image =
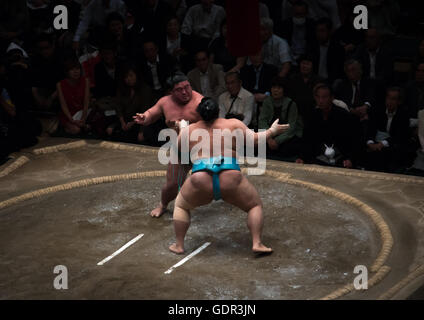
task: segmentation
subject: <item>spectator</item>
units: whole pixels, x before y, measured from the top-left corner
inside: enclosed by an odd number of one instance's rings
[[[264,100],[259,118],[259,129],[264,129],[269,128],[276,119],[279,119],[279,123],[286,123],[290,124],[290,129],[278,136],[268,139],[267,143],[269,150],[269,154],[273,157],[281,158],[300,155],[301,145],[300,141],[303,134],[303,122],[298,110],[296,103],[291,99],[285,96],[284,83],[283,79],[276,77],[272,82],[271,91],[271,95]]]
[[[30,27],[30,22],[28,8],[25,0],[2,0],[0,3],[0,52],[5,52],[8,45],[12,42],[19,42],[25,39],[25,33]]]
[[[147,38],[156,39],[157,41],[165,36],[166,32],[166,25],[168,20],[173,16],[175,16],[175,12],[171,6],[165,1],[161,0],[143,0],[143,5],[142,5],[140,14],[142,27],[145,29],[145,33]]]
[[[315,67],[315,71],[322,79],[327,79],[330,84],[335,80],[343,77],[343,65],[345,57],[345,51],[342,46],[331,38],[332,22],[327,18],[322,18],[316,22],[316,27],[315,32],[316,38],[309,46],[308,52],[315,57],[314,65]]]
[[[118,120],[109,126],[106,131],[109,137],[115,134],[120,140],[133,143],[138,142],[143,142],[145,139],[143,132],[149,128],[149,127],[144,128],[133,121],[133,116],[137,113],[141,113],[145,111],[153,105],[152,90],[137,76],[136,67],[128,66],[123,69],[120,77],[118,93],[116,99],[116,109]]]
[[[282,26],[279,35],[289,43],[293,55],[293,59],[296,61],[299,57],[301,55],[306,53],[307,45],[308,43],[312,43],[315,37],[315,32],[314,21],[307,17],[308,11],[308,7],[305,1],[296,1],[293,5],[293,17],[287,19],[282,22]]]
[[[185,16],[188,9],[187,3],[186,0],[166,0],[166,1],[172,8],[179,22],[182,22]]]
[[[116,79],[117,71],[117,58],[116,47],[114,43],[110,42],[102,43],[100,50],[101,61],[95,66],[94,73],[95,81],[94,96],[98,99],[108,97],[115,97],[117,90],[117,83]]]
[[[106,19],[106,24],[107,32],[103,40],[105,42],[115,42],[116,46],[116,56],[119,61],[124,61],[128,60],[131,55],[130,50],[131,50],[130,46],[130,42],[129,35],[126,31],[124,23],[124,19],[119,13],[115,12],[111,12]]]
[[[299,71],[291,76],[290,77],[287,86],[286,95],[293,99],[296,102],[298,111],[302,118],[306,126],[309,124],[311,117],[316,105],[313,93],[313,88],[319,83],[323,81],[314,71],[314,58],[309,55],[302,55],[299,59]]]
[[[301,155],[295,162],[300,163],[309,162],[326,165],[334,165],[346,168],[353,168],[354,163],[357,159],[357,152],[359,151],[360,141],[358,141],[359,132],[357,120],[345,110],[333,104],[334,95],[330,86],[323,84],[318,84],[314,89],[314,95],[317,107],[314,111],[309,126],[305,127],[304,136],[304,140]]]
[[[195,56],[196,68],[190,71],[187,76],[192,87],[196,91],[200,93],[204,96],[213,98],[216,101],[218,101],[219,96],[226,91],[223,69],[221,65],[213,64],[210,61],[210,57],[208,51],[199,51]]]
[[[391,172],[399,172],[401,166],[406,166],[408,159],[406,152],[408,141],[408,135],[409,119],[407,111],[402,104],[402,92],[400,88],[396,87],[392,87],[387,89],[385,105],[383,108],[375,108],[371,117],[372,121],[367,135],[367,148],[365,164],[365,168],[369,170],[373,170]]]
[[[279,37],[273,33],[273,21],[268,18],[262,18],[261,21],[261,29],[260,27],[261,39],[263,44],[262,48],[264,60],[265,63],[273,65],[278,68],[279,72],[279,76],[283,78],[287,76],[290,70],[291,66],[292,59],[291,55],[290,48],[287,43],[287,41]]]
[[[314,20],[318,20],[322,18],[326,18],[331,20],[332,24],[336,28],[340,27],[340,22],[339,11],[338,7],[337,0],[322,0],[318,1],[314,0],[304,0],[308,5],[309,8],[308,13],[308,17]],[[293,17],[293,8],[296,1],[290,0],[283,0],[282,5],[282,19],[284,20]]]
[[[166,35],[163,40],[160,46],[163,52],[165,52],[175,60],[179,69],[185,73],[192,69],[194,65],[192,61],[193,57],[192,46],[190,37],[180,32],[180,23],[176,17],[172,17],[167,21],[166,28]]]
[[[58,53],[53,39],[50,35],[42,34],[36,39],[36,54],[32,61],[31,73],[32,93],[35,110],[43,112],[52,112],[56,114],[60,109],[59,100],[58,102],[56,87],[57,82],[64,78],[62,61],[63,57]]]
[[[46,33],[50,34],[53,33],[53,9],[50,5],[50,1],[44,0],[27,0],[27,5],[31,24],[32,34],[39,35],[42,33]]]
[[[416,128],[418,124],[418,112],[424,108],[424,60],[423,60],[415,65],[414,80],[410,81],[406,86],[405,91],[405,104],[408,108],[408,113],[411,120],[411,125]]]
[[[264,3],[259,1],[259,14],[260,18],[270,18],[269,10],[267,5]]]
[[[144,59],[141,66],[141,71],[144,76],[146,83],[151,87],[153,91],[154,99],[156,100],[163,96],[166,92],[166,80],[172,72],[173,68],[172,64],[168,56],[163,54],[159,54],[158,46],[155,42],[151,41],[146,41],[144,44]]]
[[[368,15],[369,23],[369,27],[372,28],[378,29],[383,36],[390,35],[394,35],[396,31],[397,27],[397,23],[400,16],[400,7],[398,1],[394,0],[367,0]]]
[[[270,96],[271,86],[271,82],[273,78],[278,74],[278,70],[275,66],[267,64],[263,62],[262,49],[257,54],[248,56],[249,62],[240,70],[240,76],[242,80],[244,88],[248,91],[254,94],[256,104],[254,109],[252,123],[253,127],[257,129],[258,122],[258,118],[262,104],[266,97]]]
[[[349,60],[345,62],[345,71],[347,79],[338,82],[335,86],[336,99],[342,100],[348,107],[351,113],[355,115],[361,122],[364,134],[366,132],[369,118],[369,109],[376,105],[377,101],[377,97],[375,83],[370,79],[363,77],[362,68],[361,64],[355,60]]]
[[[32,100],[31,87],[32,87],[31,80],[30,65],[26,51],[13,43],[9,47],[6,56],[6,67],[7,89],[14,104],[21,111],[26,113],[30,108],[32,104]]]
[[[393,69],[391,58],[385,47],[382,47],[382,40],[379,31],[374,28],[369,28],[365,33],[365,43],[358,46],[354,58],[360,62],[363,68],[363,72],[365,77],[375,80],[389,82],[391,78],[391,72]]]
[[[220,27],[221,35],[213,40],[209,46],[209,50],[212,63],[219,64],[223,66],[225,72],[239,72],[244,65],[246,60],[244,57],[235,57],[230,53],[228,49],[227,34],[227,27],[226,20],[223,20]]]
[[[87,120],[91,110],[89,107],[90,97],[90,86],[88,78],[82,75],[82,67],[76,59],[72,59],[65,62],[65,72],[66,78],[57,83],[57,89],[61,106],[61,110],[59,117],[60,122],[66,133],[73,135],[79,134],[83,131],[87,131],[91,128]]]
[[[0,146],[2,147],[0,151],[0,161],[10,153],[21,149],[30,147],[38,143],[37,136],[41,134],[41,126],[39,122],[31,116],[24,110],[20,110],[12,101],[6,88],[3,88],[0,84]]]
[[[74,35],[79,23],[79,19],[81,10],[81,4],[73,0],[53,0],[51,4],[51,9],[59,5],[65,5],[68,11],[68,29],[54,30],[57,38],[57,46],[62,49],[69,50],[72,46],[72,42]]]
[[[334,31],[333,37],[333,41],[339,44],[344,48],[345,52],[345,58],[349,59],[353,58],[353,55],[357,49],[358,45],[362,44],[364,41],[364,35],[363,30],[357,30],[354,26],[353,22],[356,16],[354,12],[354,5],[350,5],[348,10],[346,16],[342,25]]]
[[[214,4],[214,0],[201,0],[200,3],[189,8],[182,24],[182,33],[191,36],[194,42],[197,44],[196,49],[206,49],[211,40],[220,36],[220,27],[222,22],[225,18],[225,11],[223,7]]]
[[[219,97],[220,117],[229,119],[234,118],[238,119],[243,122],[246,126],[250,125],[252,118],[255,101],[253,95],[242,87],[242,82],[239,73],[235,72],[230,72],[225,75],[225,82],[227,90],[226,92],[222,93]]]
[[[94,28],[105,27],[107,15],[112,12],[117,12],[123,17],[125,17],[126,7],[122,0],[91,0],[85,9],[74,36],[73,43],[73,49],[78,50],[80,45],[80,41],[85,32],[91,27]],[[91,37],[96,37],[100,34],[95,34]]]

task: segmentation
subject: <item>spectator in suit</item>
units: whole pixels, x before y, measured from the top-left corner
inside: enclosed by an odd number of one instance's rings
[[[262,50],[265,63],[273,65],[278,68],[279,72],[279,76],[283,78],[287,76],[291,68],[292,61],[292,57],[290,48],[286,40],[279,37],[273,33],[273,28],[274,24],[272,20],[268,18],[261,18],[261,24],[260,31],[262,43]]]
[[[141,72],[143,75],[147,84],[151,87],[153,91],[154,99],[156,100],[163,96],[166,92],[166,80],[169,76],[173,70],[173,66],[171,61],[169,57],[165,54],[160,54],[157,44],[153,41],[148,40],[144,44],[144,59],[141,65]]]
[[[333,40],[331,36],[332,24],[328,18],[323,18],[316,21],[315,38],[309,45],[308,52],[314,56],[315,58],[314,64],[316,73],[322,78],[327,80],[330,84],[335,80],[343,77],[343,65],[345,58],[345,50],[339,43]]]
[[[363,131],[362,130],[363,135],[367,131],[367,127],[369,118],[369,110],[377,105],[377,96],[375,83],[374,81],[363,76],[361,64],[355,60],[349,60],[345,62],[345,71],[347,79],[345,79],[335,84],[335,97],[345,103],[348,107],[351,113],[357,117],[360,120]]]
[[[223,93],[219,96],[219,101],[220,113],[219,117],[228,119],[232,118],[236,118],[243,122],[246,126],[250,125],[252,118],[254,106],[255,102],[254,97],[251,93],[242,87],[242,82],[239,73],[235,72],[225,74],[225,80],[227,91]]]
[[[226,15],[224,8],[214,4],[214,0],[201,0],[200,3],[189,8],[184,19],[182,26],[182,33],[192,37],[192,40],[195,41],[197,50],[202,49],[206,49],[211,41],[212,40],[220,36],[220,27],[223,20],[225,19]]]
[[[273,79],[278,75],[278,69],[274,66],[263,62],[262,49],[257,54],[251,55],[248,58],[249,63],[246,64],[240,71],[240,76],[243,83],[243,87],[254,95],[256,104],[254,109],[252,123],[256,129],[258,122],[258,118],[261,108],[263,101],[270,95],[272,78]]]
[[[193,60],[194,53],[193,53],[191,40],[190,37],[180,32],[180,23],[175,15],[169,19],[166,25],[166,36],[162,38],[162,41],[160,45],[160,50],[167,53],[176,63],[179,69],[184,73],[186,73],[194,67]]]
[[[303,1],[296,1],[293,5],[293,17],[287,19],[282,22],[281,30],[278,34],[289,43],[292,53],[294,61],[297,61],[300,55],[306,53],[308,43],[312,43],[315,37],[315,31],[314,20],[307,17],[308,13],[308,5]]]
[[[367,151],[365,157],[365,169],[390,172],[397,172],[409,160],[406,153],[408,141],[408,137],[409,117],[406,109],[402,104],[402,90],[398,87],[391,87],[387,89],[385,105],[383,108],[375,108],[371,116],[371,121],[367,137]]]
[[[345,52],[346,59],[351,59],[356,51],[358,46],[364,42],[364,35],[363,30],[358,30],[355,28],[353,23],[356,16],[354,12],[354,4],[348,6],[344,20],[342,25],[334,31],[333,40],[338,43],[344,48]]]
[[[94,94],[97,99],[107,97],[113,97],[116,95],[117,85],[116,81],[117,69],[116,45],[112,42],[102,43],[100,50],[101,61],[95,66],[94,72],[95,82]]]
[[[382,41],[381,36],[378,30],[374,28],[369,28],[365,33],[365,43],[359,45],[354,55],[354,59],[358,60],[362,65],[364,76],[371,79],[375,80],[388,82],[391,78],[391,72],[393,69],[391,58],[386,48],[382,46]]]
[[[279,119],[279,123],[286,123],[290,124],[290,129],[276,137],[267,140],[268,152],[269,156],[279,158],[294,156],[298,156],[300,151],[301,145],[300,141],[303,134],[303,121],[298,111],[296,103],[284,94],[284,79],[277,77],[273,79],[271,89],[271,95],[264,100],[259,119],[259,129],[266,129],[277,119]]]
[[[171,6],[165,1],[161,0],[142,0],[143,3],[141,7],[141,11],[139,13],[142,26],[145,29],[146,37],[156,39],[160,39],[164,37],[166,33],[166,25],[168,20],[173,16],[175,16],[175,12]]]
[[[213,64],[210,63],[210,57],[208,51],[200,51],[196,53],[195,58],[196,67],[187,74],[187,76],[192,87],[196,91],[200,93],[204,96],[213,98],[217,102],[219,97],[222,93],[226,91],[223,69],[221,65]]]
[[[302,55],[299,59],[299,72],[292,75],[290,77],[286,87],[286,95],[293,99],[296,102],[299,114],[301,115],[306,127],[309,122],[316,105],[313,93],[313,88],[319,83],[324,81],[318,75],[314,73],[314,58],[310,55]]]
[[[358,141],[358,120],[345,110],[333,104],[334,95],[331,87],[325,84],[318,84],[314,89],[314,95],[317,107],[314,111],[309,126],[305,127],[304,134],[304,141],[300,157],[295,161],[299,163],[309,162],[326,165],[333,165],[346,168],[352,168],[357,159],[357,154],[359,151],[360,141]]]

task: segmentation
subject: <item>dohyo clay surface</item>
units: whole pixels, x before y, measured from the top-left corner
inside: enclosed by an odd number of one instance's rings
[[[267,161],[266,175],[248,177],[260,193],[264,206],[265,220],[263,242],[274,249],[273,255],[260,257],[251,253],[251,242],[246,223],[247,214],[221,201],[196,209],[192,213],[192,223],[186,238],[186,253],[181,256],[171,253],[167,248],[175,239],[170,211],[159,219],[150,218],[149,213],[160,200],[160,190],[165,178],[165,168],[157,161],[157,149],[128,144],[55,138],[45,138],[35,147],[13,154],[13,158],[0,168],[0,299],[402,299],[406,298],[424,283],[424,232],[424,178]],[[52,284],[56,276],[52,271],[56,265],[65,265],[68,271],[68,290],[56,290]],[[356,276],[354,270],[359,264],[368,268],[368,289],[357,291],[353,285]],[[140,234],[144,235],[101,266],[97,264]],[[170,273],[164,272],[207,243],[211,243]]]

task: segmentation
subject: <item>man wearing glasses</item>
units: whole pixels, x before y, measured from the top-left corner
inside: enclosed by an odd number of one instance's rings
[[[165,117],[166,124],[177,131],[179,131],[180,121],[183,120],[193,123],[199,121],[200,117],[196,110],[203,97],[200,93],[193,91],[187,77],[181,73],[176,73],[168,79],[167,83],[171,89],[170,94],[161,98],[155,105],[142,114],[138,113],[133,117],[136,123],[143,125],[149,125],[159,120],[161,116]],[[168,163],[166,182],[161,191],[161,201],[158,207],[151,211],[151,217],[160,217],[167,209],[168,203],[175,199],[179,190],[179,185],[182,185],[190,168],[189,165]]]

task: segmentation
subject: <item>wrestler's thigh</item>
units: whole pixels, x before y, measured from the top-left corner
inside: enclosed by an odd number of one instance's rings
[[[212,178],[210,174],[206,172],[197,172],[190,176],[185,182],[180,191],[183,197],[188,203],[194,207],[197,207],[205,205],[209,203],[213,200],[213,193]]]
[[[247,212],[254,207],[262,204],[258,193],[255,187],[250,183],[246,177],[242,176],[240,183],[236,185],[229,189],[225,188],[225,182],[221,189],[222,199],[227,202],[233,205],[238,207],[244,211]]]

